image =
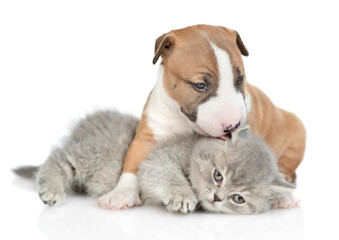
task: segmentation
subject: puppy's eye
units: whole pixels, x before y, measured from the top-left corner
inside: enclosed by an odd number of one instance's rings
[[[193,85],[195,89],[199,90],[199,91],[203,90],[207,90],[207,87],[205,83],[194,83]]]
[[[241,204],[245,203],[245,199],[240,195],[238,194],[235,194],[231,195],[231,198],[233,202],[237,204]]]
[[[221,173],[219,171],[215,170],[213,176],[214,179],[217,183],[221,183],[223,181],[223,177]]]
[[[238,77],[236,81],[237,86],[238,85],[241,85],[242,84],[244,79],[242,75]]]

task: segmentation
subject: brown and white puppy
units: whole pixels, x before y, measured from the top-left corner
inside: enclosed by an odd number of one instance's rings
[[[246,82],[244,67],[241,55],[248,56],[248,52],[237,32],[224,27],[204,25],[197,25],[177,30],[174,30],[161,36],[156,40],[154,64],[162,57],[162,61],[159,68],[157,82],[150,94],[147,101],[134,139],[127,153],[119,183],[113,190],[99,199],[99,205],[107,204],[111,208],[127,208],[141,203],[139,198],[136,172],[140,163],[156,146],[165,142],[176,136],[192,134],[194,131],[203,135],[227,139],[232,130],[245,123],[249,124],[254,132],[263,138],[276,154],[281,172],[285,174],[286,179],[295,182],[295,170],[302,160],[304,152],[306,135],[302,123],[295,115],[275,107],[266,95],[258,89]]]

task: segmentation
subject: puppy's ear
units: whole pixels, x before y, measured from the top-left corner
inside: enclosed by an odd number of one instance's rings
[[[238,47],[240,51],[243,56],[249,56],[249,53],[242,40],[238,32],[235,31],[236,37],[236,42]]]
[[[161,35],[159,38],[156,39],[155,48],[155,54],[153,60],[153,64],[155,64],[158,60],[160,56],[163,58],[167,56],[171,51],[174,45],[174,40],[173,36],[169,35],[171,34],[169,33]]]

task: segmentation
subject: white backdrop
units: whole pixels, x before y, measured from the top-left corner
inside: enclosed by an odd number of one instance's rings
[[[174,237],[182,239],[223,239],[229,237],[236,239],[260,238],[265,239],[307,239],[323,237],[335,238],[337,223],[332,219],[339,215],[337,176],[339,158],[337,154],[338,133],[338,58],[339,54],[338,9],[336,1],[123,1],[74,1],[70,0],[48,1],[38,1],[2,0],[0,4],[0,110],[1,204],[1,228],[0,239],[17,239],[25,237],[35,239],[92,239],[96,237],[114,237],[122,239],[146,238],[150,235],[167,239]],[[264,215],[244,217],[204,214],[193,214],[189,216],[177,216],[154,208],[142,208],[116,212],[105,211],[94,206],[95,200],[82,197],[70,197],[66,205],[55,209],[44,208],[31,184],[16,178],[9,170],[15,166],[27,164],[40,164],[47,156],[53,144],[66,134],[69,126],[73,121],[96,109],[109,108],[140,115],[145,101],[156,80],[157,66],[152,66],[155,38],[170,30],[200,23],[226,26],[239,32],[250,54],[244,61],[247,80],[267,93],[276,105],[295,113],[304,121],[308,134],[306,155],[298,171],[298,196],[301,200],[301,209],[274,211]]]

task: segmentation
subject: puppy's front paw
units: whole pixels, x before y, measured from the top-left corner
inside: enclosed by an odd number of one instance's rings
[[[104,195],[97,200],[97,205],[103,208],[110,209],[123,209],[121,208],[127,209],[135,205],[141,205],[141,201],[139,197],[138,184],[137,180],[136,175],[129,173],[122,174],[116,187],[110,192]]]
[[[180,194],[178,193],[172,194],[167,198],[163,201],[169,211],[174,212],[181,211],[179,212],[186,213],[193,212],[198,202],[196,197],[193,192],[190,191],[189,193],[184,193]]]
[[[279,199],[273,206],[272,204],[272,208],[294,208],[299,206],[300,202],[300,200],[296,198],[291,194],[290,195],[284,196],[280,198]]]
[[[119,189],[114,189],[114,190],[99,198],[97,202],[97,205],[103,208],[108,209],[115,209],[113,210],[120,209],[128,209],[133,206],[136,205],[141,205],[141,200],[140,200],[138,192],[133,191],[130,189],[121,190]]]
[[[65,200],[66,196],[65,192],[61,190],[57,190],[50,188],[44,187],[39,190],[39,194],[40,198],[46,205],[55,206],[61,205]]]

